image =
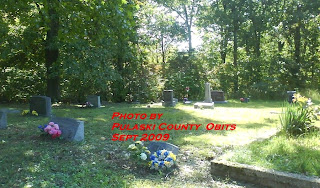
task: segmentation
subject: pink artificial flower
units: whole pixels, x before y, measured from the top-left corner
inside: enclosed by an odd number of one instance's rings
[[[48,126],[43,130],[48,133],[51,129],[53,127],[50,126]]]
[[[59,130],[59,128],[58,124],[54,124],[53,127],[58,130]]]
[[[61,134],[61,130],[57,130],[57,133],[59,137]]]
[[[54,125],[54,122],[49,122],[49,125],[52,125],[50,126]]]
[[[56,135],[57,134],[57,130],[53,129],[50,131],[53,132],[49,134]]]

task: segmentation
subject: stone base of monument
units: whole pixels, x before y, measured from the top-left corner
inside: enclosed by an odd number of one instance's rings
[[[194,109],[204,108],[209,109],[213,109],[214,107],[214,102],[210,103],[202,102],[198,102],[194,104]]]
[[[173,99],[172,101],[164,101],[162,102],[162,106],[167,107],[173,107],[178,103],[178,99],[174,98]]]
[[[177,104],[176,103],[175,101],[169,102],[164,102],[163,100],[162,105],[162,106],[167,107],[173,107]]]
[[[229,102],[227,101],[214,101],[215,104],[227,104]]]
[[[188,104],[186,105],[190,104],[191,106],[192,102],[193,101],[184,101],[183,104]]]
[[[54,117],[56,118],[51,118],[51,121],[59,125],[60,129],[62,133],[61,135],[63,138],[64,139],[68,141],[80,141],[84,140],[84,123],[85,122],[74,119],[68,118],[64,118]]]

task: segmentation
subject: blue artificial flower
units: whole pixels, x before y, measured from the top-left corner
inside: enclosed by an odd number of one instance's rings
[[[160,167],[164,165],[164,161],[161,161],[159,164]]]
[[[45,131],[44,130],[45,127],[42,127],[40,124],[38,127],[41,131]]]
[[[161,150],[158,150],[157,152],[157,156],[161,156]]]
[[[157,157],[156,156],[152,154],[150,157],[151,160],[153,160]]]
[[[166,158],[169,154],[169,152],[167,150],[165,153],[164,151],[164,155]]]
[[[170,162],[170,161],[174,160],[170,157],[168,157],[164,160]]]

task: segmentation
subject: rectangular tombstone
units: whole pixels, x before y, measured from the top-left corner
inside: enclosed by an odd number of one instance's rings
[[[173,97],[173,90],[164,90],[163,92],[163,96],[164,102],[162,102],[162,106],[175,106],[178,100],[174,98]]]
[[[101,107],[100,96],[94,95],[91,95],[87,96],[87,102],[89,102],[94,106],[92,107],[100,108]]]
[[[30,112],[35,111],[41,116],[47,116],[47,117],[51,116],[51,99],[50,97],[42,96],[32,96],[30,99]]]
[[[212,99],[214,102],[219,101],[225,101],[224,92],[222,91],[213,90],[211,93]]]
[[[148,146],[148,148],[151,153],[152,154],[157,151],[159,150],[163,150],[164,149],[168,151],[172,151],[173,154],[177,155],[179,151],[179,147],[176,146],[172,144],[164,142],[161,142],[151,141]]]
[[[287,91],[288,98],[288,102],[291,103],[292,103],[294,98],[294,93],[295,95],[296,91]]]
[[[4,129],[7,128],[7,113],[4,111],[0,111],[0,129]]]
[[[164,90],[163,93],[163,97],[165,102],[169,102],[173,101],[173,90]]]
[[[59,127],[62,133],[61,135],[63,138],[64,139],[68,141],[80,141],[84,140],[84,123],[85,122],[70,118],[64,118],[54,117],[56,118],[52,118],[51,121],[59,125]]]

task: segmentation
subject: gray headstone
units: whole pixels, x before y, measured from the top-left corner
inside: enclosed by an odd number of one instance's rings
[[[212,103],[211,92],[210,83],[205,83],[205,98],[204,102],[208,103]]]
[[[87,95],[87,102],[90,102],[93,106],[94,107],[100,108],[101,107],[100,96],[93,95],[89,95],[88,97]]]
[[[213,90],[211,93],[212,99],[214,102],[219,101],[225,101],[224,92],[222,91]]]
[[[56,118],[52,118],[51,121],[59,125],[59,127],[62,133],[61,135],[65,140],[72,141],[80,141],[84,140],[84,122],[82,121],[77,120],[69,118],[64,118],[54,117]]]
[[[288,99],[289,104],[290,103],[294,102],[292,101],[294,98],[294,96],[293,95],[297,92],[295,91],[287,91]]]
[[[41,116],[47,116],[47,117],[51,116],[51,99],[50,97],[42,96],[32,96],[30,99],[30,112],[35,111]]]
[[[173,101],[173,90],[164,90],[163,93],[163,97],[165,102],[169,102]]]
[[[173,98],[173,90],[164,90],[163,92],[163,96],[164,102],[162,102],[162,106],[175,106],[178,101],[178,99]]]
[[[157,151],[160,150],[164,149],[168,151],[173,151],[171,152],[175,154],[176,155],[177,155],[179,151],[179,147],[176,146],[172,144],[164,142],[161,142],[151,141],[148,146],[148,148],[151,153],[152,154]]]
[[[7,116],[6,112],[2,111],[0,111],[0,129],[5,129],[7,126]]]

